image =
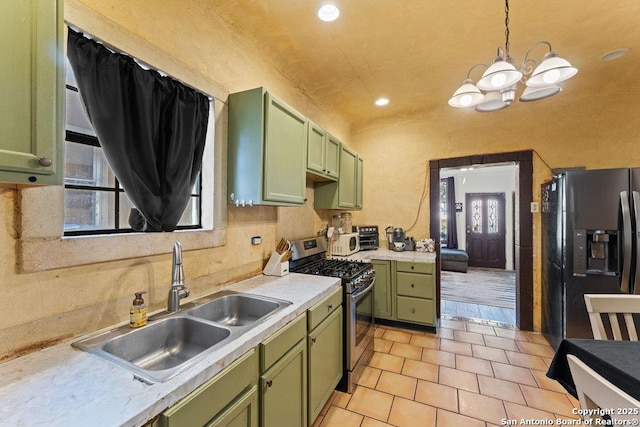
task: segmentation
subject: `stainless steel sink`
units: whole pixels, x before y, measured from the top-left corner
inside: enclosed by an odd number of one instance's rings
[[[160,322],[151,324],[147,327],[136,331],[132,331],[108,341],[101,349],[106,352],[125,360],[145,370],[156,371],[173,368],[192,358],[207,349],[225,340],[231,333],[229,329],[196,321],[190,318],[182,317],[166,318]]]
[[[192,309],[187,312],[190,316],[193,316],[228,326],[243,326],[254,323],[267,316],[273,313],[281,306],[281,302],[243,294],[231,294],[222,296]]]
[[[292,303],[287,301],[254,295],[227,291],[223,291],[191,302],[184,310],[174,313],[163,313],[159,316],[152,316],[145,327],[132,329],[127,325],[71,343],[73,346],[111,361],[132,371],[135,377],[148,383],[163,382],[195,363],[208,354],[236,339],[274,314]]]

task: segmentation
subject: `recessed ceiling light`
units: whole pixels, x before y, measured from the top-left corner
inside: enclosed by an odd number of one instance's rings
[[[384,106],[388,104],[389,104],[389,99],[385,98],[380,98],[375,101],[375,105],[380,106]]]
[[[329,22],[336,20],[340,16],[340,11],[336,5],[332,4],[325,4],[320,7],[317,11],[317,15],[322,21]]]
[[[631,50],[630,48],[621,48],[606,53],[601,56],[601,60],[606,61],[611,61],[619,58],[623,56]]]

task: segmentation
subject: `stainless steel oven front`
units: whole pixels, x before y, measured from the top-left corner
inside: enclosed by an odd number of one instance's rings
[[[346,367],[346,378],[344,378],[347,393],[352,393],[355,386],[365,367],[371,359],[374,350],[374,294],[375,276],[371,275],[372,280],[366,287],[358,289],[350,294],[346,294],[346,335],[345,339]]]

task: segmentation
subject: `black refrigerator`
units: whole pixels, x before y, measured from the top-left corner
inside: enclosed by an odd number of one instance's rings
[[[631,293],[640,294],[640,268],[636,268],[636,260],[639,247],[640,231],[636,233],[640,206],[640,169],[615,169],[568,171],[557,176],[551,181],[542,185],[542,332],[553,347],[557,348],[562,338],[593,338],[584,298],[586,293]]]

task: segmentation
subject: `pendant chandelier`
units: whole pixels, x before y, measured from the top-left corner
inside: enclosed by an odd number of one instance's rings
[[[547,98],[561,92],[562,88],[558,84],[574,76],[579,71],[567,61],[552,51],[551,44],[545,40],[533,44],[527,51],[519,69],[515,68],[514,61],[509,52],[509,1],[505,0],[505,34],[506,40],[504,50],[498,46],[497,56],[491,65],[477,64],[470,68],[463,84],[453,95],[448,102],[450,106],[459,108],[474,107],[476,111],[483,112],[497,111],[507,107],[515,100],[518,82],[524,83],[526,87],[519,99],[520,102],[529,102]],[[541,45],[546,45],[548,50],[539,64],[528,56],[532,50]],[[487,69],[475,85],[470,77],[470,73],[479,65]]]

